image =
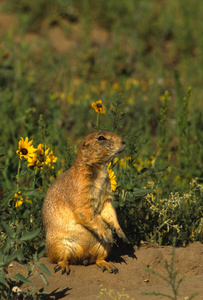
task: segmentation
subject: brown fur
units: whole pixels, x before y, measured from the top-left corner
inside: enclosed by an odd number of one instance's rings
[[[60,175],[49,189],[46,196],[43,204],[42,213],[43,222],[46,233],[46,245],[48,256],[51,262],[56,263],[55,272],[62,268],[62,273],[70,272],[69,264],[77,264],[82,263],[86,265],[91,263],[95,263],[104,270],[111,272],[117,273],[117,268],[113,265],[105,261],[112,247],[113,241],[112,231],[114,231],[122,238],[127,241],[127,239],[118,222],[116,213],[112,203],[112,195],[110,187],[110,181],[108,176],[107,167],[110,161],[125,149],[125,140],[121,137],[113,133],[105,131],[101,131],[87,136],[81,143],[78,150],[77,156],[73,165],[69,170]]]

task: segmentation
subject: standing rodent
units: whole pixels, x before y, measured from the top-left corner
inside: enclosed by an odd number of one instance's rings
[[[113,133],[106,131],[101,131],[89,135],[82,141],[79,147],[75,161],[71,168],[60,175],[48,190],[43,204],[42,213],[43,222],[46,233],[46,246],[48,256],[51,262],[56,263],[55,271],[62,269],[62,274],[70,272],[69,264],[88,264],[95,263],[104,270],[108,270],[111,273],[117,273],[118,269],[113,265],[105,261],[111,249],[114,242],[113,237],[113,231],[115,231],[119,237],[126,241],[128,241],[118,222],[116,212],[112,204],[112,194],[107,169],[109,162],[125,149],[125,139]]]

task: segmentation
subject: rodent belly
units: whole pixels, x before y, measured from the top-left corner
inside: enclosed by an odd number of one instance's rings
[[[52,225],[53,235],[57,236],[62,238],[69,239],[69,238],[74,240],[83,247],[90,247],[95,244],[98,243],[98,238],[90,231],[85,227],[79,223],[78,223],[74,215],[70,209],[66,207],[64,210],[61,210],[56,213],[55,211],[55,218],[52,219]]]
[[[73,239],[83,247],[86,248],[92,247],[94,244],[98,243],[98,238],[90,231],[83,226],[79,224],[73,224],[73,222],[69,228],[69,234],[72,239]]]
[[[55,217],[51,219],[51,225],[47,231],[47,248],[53,249],[53,245],[61,245],[62,249],[66,249],[69,257],[68,259],[71,264],[86,263],[94,263],[100,253],[105,253],[110,251],[111,245],[101,242],[99,238],[93,233],[82,225],[77,222],[74,215],[70,209],[66,208],[65,210],[55,211]],[[106,230],[110,230],[108,227]],[[52,259],[53,262],[56,259]],[[64,253],[64,250],[61,251]]]
[[[94,235],[88,230],[82,226],[78,224],[78,226],[76,226],[75,230],[70,232],[69,236],[65,237],[64,236],[63,242],[64,246],[66,246],[70,251],[71,255],[70,255],[68,260],[70,264],[90,264],[95,263],[99,256],[100,257],[106,257],[110,251],[111,249],[111,245],[103,242],[103,243]]]

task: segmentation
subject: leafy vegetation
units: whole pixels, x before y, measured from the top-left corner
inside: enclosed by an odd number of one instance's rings
[[[148,243],[171,244],[174,235],[179,246],[203,239],[203,171],[201,167],[203,160],[202,72],[203,68],[202,51],[203,46],[202,25],[203,2],[199,1],[150,1],[146,0],[106,1],[93,1],[89,0],[67,1],[54,0],[50,1],[38,0],[32,2],[26,1],[3,1],[2,9],[16,18],[13,27],[7,32],[1,29],[0,60],[0,128],[1,132],[0,151],[0,190],[1,200],[0,243],[6,263],[0,264],[1,278],[6,276],[6,269],[11,257],[23,262],[33,260],[33,256],[44,237],[43,229],[27,243],[11,242],[8,253],[7,239],[10,233],[10,226],[23,236],[41,229],[41,205],[47,189],[58,175],[73,164],[77,147],[84,136],[96,130],[104,129],[113,131],[125,137],[127,145],[122,157],[111,165],[111,177],[116,183],[114,202],[120,222],[130,241],[137,244]],[[29,151],[30,144],[18,145],[21,140],[31,143],[35,151]],[[5,285],[5,281],[10,279],[1,279],[0,285]],[[57,29],[57,34],[53,37],[53,31]],[[18,254],[21,248],[21,261]]]

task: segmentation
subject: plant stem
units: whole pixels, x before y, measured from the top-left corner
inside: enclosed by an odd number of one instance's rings
[[[20,175],[21,163],[21,159],[19,159],[18,167],[17,176],[16,174],[17,182],[16,191],[18,194],[19,188],[19,183]]]
[[[99,127],[99,113],[97,113],[96,126]]]
[[[34,176],[32,177],[34,177],[32,181],[31,182],[31,188],[34,189],[35,187],[36,178],[37,172],[38,171],[37,168],[37,166],[34,172]]]
[[[168,91],[166,91],[163,97],[161,110],[160,111],[160,150],[161,150],[160,152],[162,168],[165,168],[167,163],[168,153],[167,128],[166,124],[167,120],[167,116],[166,116],[169,100],[169,95]]]

